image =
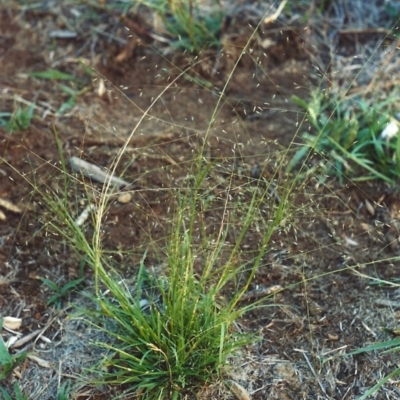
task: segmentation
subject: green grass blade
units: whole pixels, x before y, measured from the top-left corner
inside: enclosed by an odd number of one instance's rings
[[[397,368],[384,378],[381,380],[375,385],[360,397],[356,400],[363,400],[372,395],[373,394],[388,381],[393,378],[399,375],[400,375],[400,368]]]

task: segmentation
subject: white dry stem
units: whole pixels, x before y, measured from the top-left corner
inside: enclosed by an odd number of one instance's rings
[[[270,16],[269,16],[264,19],[264,24],[268,24],[275,21],[279,16],[284,8],[287,2],[287,0],[283,0],[280,4],[278,8],[275,13]]]
[[[314,369],[305,352],[302,352],[303,356],[305,359],[312,373],[317,381],[322,392],[326,395],[326,390],[324,386],[316,373]]]
[[[19,340],[19,336],[13,336],[9,337],[7,341],[6,340],[5,345],[7,349],[12,348],[15,343]]]
[[[85,207],[85,208],[80,215],[76,218],[75,223],[78,227],[82,226],[89,216],[91,211],[95,211],[96,210],[96,206],[93,204],[89,204],[89,205]]]

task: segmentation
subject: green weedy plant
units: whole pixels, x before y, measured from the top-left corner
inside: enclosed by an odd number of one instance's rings
[[[301,161],[303,161],[313,153],[322,156],[322,161],[311,169],[321,168],[323,175],[335,175],[342,184],[344,176],[356,181],[363,181],[373,179],[380,179],[393,184],[400,176],[400,135],[396,135],[392,138],[385,138],[380,135],[389,122],[392,109],[396,99],[395,95],[388,96],[386,100],[371,102],[361,98],[340,98],[336,96],[331,96],[319,90],[315,90],[308,101],[293,95],[293,101],[307,111],[306,116],[315,133],[303,132],[304,143],[293,157],[288,167],[289,171]]]
[[[14,391],[14,397],[11,397],[11,396],[5,389],[0,387],[0,395],[2,395],[2,398],[0,397],[1,400],[28,400],[28,395],[23,395],[19,386],[17,382],[15,382],[13,387]]]
[[[83,270],[85,263],[85,258],[84,257],[80,264],[79,269],[79,278],[73,280],[68,282],[64,286],[59,286],[54,282],[50,280],[45,278],[41,278],[42,282],[54,292],[47,302],[47,305],[55,304],[56,308],[60,309],[64,300],[72,290],[76,290],[79,286],[84,280],[83,274]]]
[[[35,104],[32,104],[28,107],[20,107],[16,108],[14,112],[10,113],[11,112],[0,112],[0,126],[4,127],[8,132],[22,131],[26,130],[30,127],[34,112],[35,108]]]
[[[76,289],[83,280],[83,278],[81,278],[67,282],[64,286],[59,286],[54,282],[45,278],[41,278],[42,282],[51,289],[54,293],[47,302],[47,305],[55,304],[56,308],[60,309],[62,305],[62,302],[71,290]]]
[[[172,39],[170,44],[175,48],[188,51],[192,53],[197,53],[204,49],[211,47],[217,47],[219,43],[218,35],[222,27],[224,18],[224,14],[219,1],[213,0],[212,10],[202,10],[200,0],[140,0],[140,2],[154,11],[158,15]]]
[[[25,359],[27,355],[26,351],[22,352],[17,355],[11,355],[8,349],[1,336],[0,337],[0,382],[11,374],[14,368]],[[0,318],[0,333],[3,326],[3,320],[4,319]]]
[[[71,381],[67,380],[69,381],[65,381],[60,387],[57,393],[56,400],[70,400],[70,395],[69,395],[71,388]]]

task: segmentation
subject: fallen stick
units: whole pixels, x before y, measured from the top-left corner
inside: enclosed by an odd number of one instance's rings
[[[101,168],[81,159],[77,157],[71,157],[69,160],[69,164],[71,168],[74,172],[78,172],[86,177],[101,183],[111,182],[110,183],[111,186],[116,186],[121,189],[130,185],[130,183],[120,178],[114,177],[110,173],[106,172]]]

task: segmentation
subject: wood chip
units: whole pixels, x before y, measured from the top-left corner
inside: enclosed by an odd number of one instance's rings
[[[334,341],[340,340],[338,339],[340,338],[336,335],[328,334],[328,336],[329,340]]]
[[[130,183],[122,179],[112,176],[110,173],[106,172],[101,168],[86,161],[82,160],[77,157],[70,157],[69,164],[72,170],[81,174],[88,178],[89,178],[101,183],[106,183],[110,182],[110,186],[124,187],[129,186]]]
[[[99,97],[102,98],[106,95],[107,92],[104,81],[103,79],[100,79],[97,91]]]
[[[22,213],[22,209],[10,202],[10,201],[0,198],[0,206],[4,208],[9,211],[16,213]]]
[[[19,330],[22,324],[22,320],[23,319],[14,317],[8,316],[7,316],[3,318],[3,327],[6,328],[13,330]]]

